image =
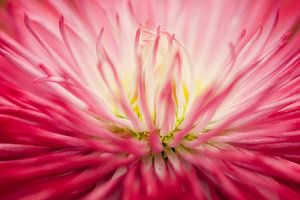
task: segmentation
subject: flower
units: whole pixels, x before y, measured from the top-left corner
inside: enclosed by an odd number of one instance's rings
[[[300,199],[300,66],[299,1],[246,1],[233,0],[217,1],[209,0],[144,1],[124,0],[119,1],[99,0],[27,1],[13,0],[2,3],[0,30],[0,189],[1,199],[227,199]]]

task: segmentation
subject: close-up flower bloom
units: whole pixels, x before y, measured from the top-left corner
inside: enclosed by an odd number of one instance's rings
[[[58,199],[111,200],[178,199],[182,200],[255,199],[279,200],[300,199],[300,1],[295,0],[66,0],[1,0],[0,11],[0,200],[47,200]]]

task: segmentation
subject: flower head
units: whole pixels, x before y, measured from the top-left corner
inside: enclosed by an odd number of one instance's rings
[[[0,194],[3,199],[147,199],[298,199],[300,182],[300,113],[300,65],[299,2],[266,0],[262,2],[232,0],[218,1],[208,0],[144,1],[56,0],[34,1],[6,1],[0,13],[0,129]]]

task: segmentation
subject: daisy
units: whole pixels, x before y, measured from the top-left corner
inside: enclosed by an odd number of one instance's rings
[[[256,1],[248,0],[157,0],[153,1],[123,0],[41,0],[8,0],[1,2],[0,23],[0,199],[83,199],[87,200],[112,199],[300,199],[300,66],[299,1],[275,0]]]

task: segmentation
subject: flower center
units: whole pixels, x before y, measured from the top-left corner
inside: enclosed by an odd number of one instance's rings
[[[193,125],[192,121],[194,116],[189,116],[189,111],[193,108],[191,103],[199,94],[199,87],[194,87],[199,85],[195,79],[193,69],[187,52],[181,42],[173,35],[158,28],[154,31],[142,28],[139,28],[136,33],[134,43],[134,55],[132,59],[124,68],[120,67],[116,67],[106,50],[99,45],[97,48],[99,51],[99,69],[112,99],[108,101],[112,108],[119,124],[124,124],[121,126],[112,126],[111,131],[117,134],[122,134],[125,136],[133,137],[139,140],[148,142],[151,150],[155,152],[160,152],[167,148],[178,146],[178,141],[182,139],[190,141],[194,140],[196,136],[192,134]],[[171,141],[178,140],[176,144]],[[106,80],[114,80],[109,82]]]
[[[126,94],[130,94],[125,98],[129,99],[129,106],[137,117],[141,127],[137,126],[132,130],[125,131],[136,139],[148,141],[154,143],[161,143],[155,146],[161,146],[161,149],[170,148],[168,143],[173,139],[175,134],[181,130],[189,104],[189,102],[195,93],[200,93],[194,91],[195,85],[194,79],[187,53],[185,52],[184,48],[175,36],[167,32],[161,31],[159,27],[156,32],[143,29],[139,29],[136,34],[135,43],[135,56],[136,74],[132,77],[136,77],[130,82],[134,82],[134,87],[125,87]],[[197,137],[188,133],[184,139],[191,141]],[[127,118],[131,116],[123,110],[123,113],[117,116]],[[128,79],[128,75],[122,78],[123,83]],[[134,121],[132,116],[130,121]]]

